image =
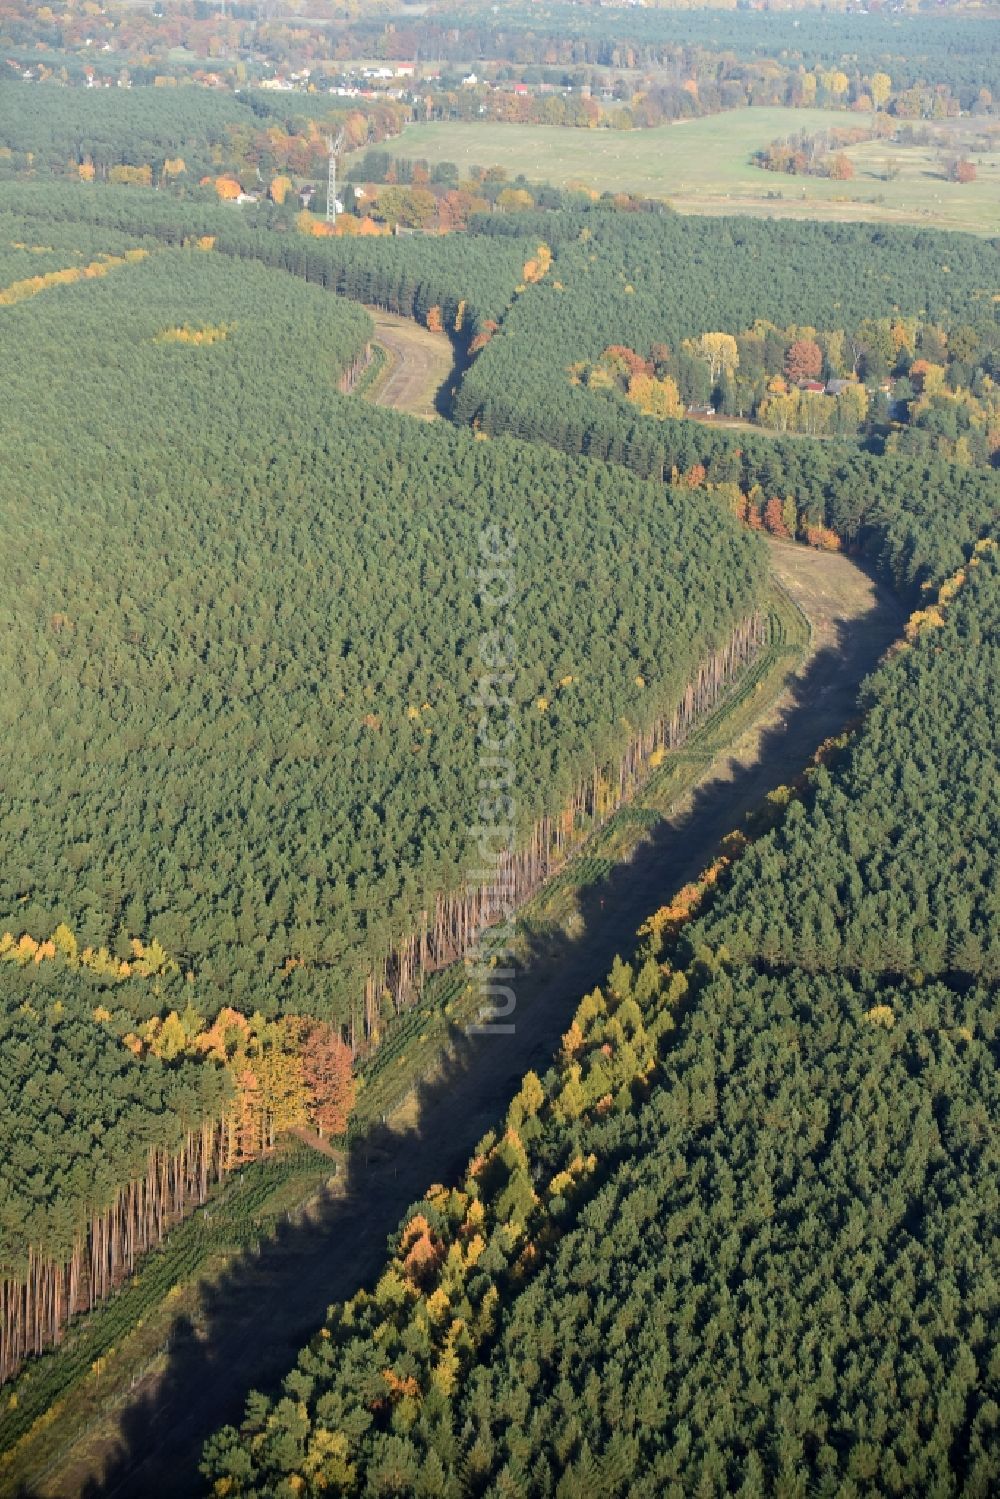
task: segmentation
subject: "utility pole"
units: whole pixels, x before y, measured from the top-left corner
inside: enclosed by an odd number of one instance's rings
[[[335,224],[337,216],[336,177],[336,165],[337,155],[343,147],[345,137],[345,133],[342,129],[335,137],[328,137],[327,141],[329,150],[328,165],[328,186],[326,216],[326,221],[331,224]]]

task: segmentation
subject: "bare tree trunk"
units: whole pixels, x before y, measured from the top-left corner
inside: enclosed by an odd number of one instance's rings
[[[629,743],[617,763],[607,767],[596,765],[555,817],[545,813],[533,824],[521,851],[500,853],[494,882],[435,896],[432,915],[421,913],[418,930],[401,939],[380,962],[381,982],[373,975],[365,983],[363,1036],[352,1032],[351,1044],[355,1054],[372,1052],[381,1036],[381,1014],[375,996],[387,991],[397,1014],[422,994],[425,978],[468,953],[481,931],[496,919],[491,907],[494,886],[504,890],[503,906],[522,905],[565,863],[579,845],[617,811],[649,774],[651,757],[660,749],[670,750],[681,746],[696,723],[716,706],[733,679],[753,661],[768,638],[767,617],[755,610],[736,626],[727,642],[703,661],[670,714],[663,714]]]

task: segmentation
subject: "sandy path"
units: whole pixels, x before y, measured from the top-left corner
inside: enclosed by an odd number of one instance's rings
[[[42,1499],[73,1499],[79,1495],[119,1499],[184,1499],[202,1492],[197,1470],[202,1443],[220,1424],[239,1421],[250,1388],[274,1389],[332,1303],[373,1279],[383,1261],[385,1242],[406,1206],[432,1183],[457,1177],[476,1142],[502,1111],[528,1067],[545,1065],[582,994],[603,980],[616,953],[631,951],[639,922],[702,868],[722,837],[772,789],[804,766],[817,744],[840,728],[853,711],[857,687],[901,628],[901,613],[894,601],[846,558],[777,543],[771,548],[775,572],[812,621],[812,650],[788,687],[747,734],[720,755],[668,821],[596,890],[583,892],[580,933],[518,973],[515,1034],[454,1039],[454,1056],[407,1113],[353,1153],[344,1186],[323,1198],[305,1223],[289,1227],[258,1256],[248,1256],[205,1294],[203,1328],[179,1330],[164,1369],[150,1376],[33,1491]]]
[[[429,331],[412,320],[372,308],[377,342],[383,346],[389,357],[388,369],[371,387],[370,398],[376,405],[393,408],[424,419],[433,420],[439,415],[437,400],[453,369],[454,359],[452,347],[446,335]]]

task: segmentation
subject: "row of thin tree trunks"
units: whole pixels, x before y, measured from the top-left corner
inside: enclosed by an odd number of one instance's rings
[[[495,874],[488,881],[435,897],[432,908],[422,912],[418,928],[389,951],[365,983],[362,1010],[352,1017],[349,1040],[356,1053],[372,1050],[379,1042],[383,1015],[390,1000],[395,1014],[419,998],[425,978],[473,951],[483,932],[505,918],[512,908],[522,905],[560,869],[574,851],[634,794],[648,774],[655,754],[680,748],[696,724],[718,704],[726,689],[755,659],[768,639],[768,618],[756,610],[738,624],[728,642],[703,662],[675,708],[633,739],[615,766],[594,768],[559,814],[540,817],[520,851],[504,850],[498,857]]]
[[[419,929],[392,950],[365,983],[361,1037],[356,1034],[357,1016],[351,1023],[351,1041],[356,1051],[373,1048],[379,1040],[383,997],[388,995],[397,1013],[419,996],[425,978],[474,950],[483,933],[521,905],[561,868],[578,846],[634,794],[648,774],[654,755],[681,747],[696,723],[716,706],[727,687],[754,660],[767,640],[767,618],[755,611],[738,625],[727,644],[704,661],[675,709],[633,740],[614,767],[595,767],[559,814],[538,819],[522,849],[502,851],[491,880],[435,899],[433,909],[424,913]],[[0,1383],[10,1378],[27,1359],[57,1344],[71,1316],[94,1308],[131,1274],[140,1255],[162,1242],[169,1228],[206,1200],[210,1187],[246,1155],[245,1123],[235,1109],[189,1133],[178,1153],[151,1149],[145,1177],[120,1189],[111,1208],[94,1216],[66,1262],[54,1261],[39,1250],[30,1250],[25,1276],[0,1278]],[[267,1147],[266,1129],[259,1147]]]
[[[11,1377],[28,1357],[37,1355],[58,1342],[69,1319],[77,1313],[92,1310],[133,1272],[138,1257],[161,1242],[171,1226],[206,1200],[210,1188],[223,1174],[227,1149],[227,1121],[207,1121],[188,1133],[179,1151],[150,1150],[145,1177],[122,1187],[108,1210],[94,1215],[66,1262],[52,1260],[40,1250],[30,1249],[25,1275],[0,1279],[0,1383]]]
[[[359,353],[344,370],[340,376],[339,385],[340,392],[346,394],[351,393],[372,362],[373,354],[372,345],[369,341]]]

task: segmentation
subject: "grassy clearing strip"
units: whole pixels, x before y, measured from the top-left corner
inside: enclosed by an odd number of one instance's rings
[[[375,341],[385,352],[390,365],[367,396],[375,403],[424,420],[435,420],[439,415],[438,402],[441,391],[449,384],[455,374],[455,352],[446,334],[430,331],[413,319],[394,315],[375,307],[368,306],[375,320]]]
[[[378,390],[382,388],[390,372],[387,368],[390,358],[388,351],[381,343],[373,340],[371,348],[371,358],[369,364],[353,386],[351,394],[373,401]]]
[[[307,1147],[290,1144],[275,1157],[253,1163],[232,1176],[203,1207],[175,1227],[160,1248],[145,1256],[138,1271],[113,1298],[72,1324],[59,1347],[28,1364],[17,1380],[4,1388],[0,1416],[0,1494],[16,1494],[51,1468],[96,1419],[119,1403],[161,1355],[175,1320],[183,1313],[197,1327],[201,1281],[209,1272],[215,1278],[233,1257],[252,1250],[274,1232],[280,1221],[314,1195],[331,1176],[332,1164]]]
[[[96,1421],[125,1401],[134,1382],[155,1369],[176,1318],[184,1314],[197,1326],[201,1287],[222,1272],[231,1258],[265,1239],[283,1217],[307,1201],[330,1175],[330,1165],[311,1151],[294,1145],[272,1160],[256,1162],[224,1185],[205,1208],[177,1226],[116,1297],[73,1325],[59,1348],[32,1363],[7,1391],[8,1405],[0,1414],[0,1494],[12,1494],[50,1472]],[[525,907],[518,927],[524,942],[555,941],[565,932],[581,893],[604,880],[701,779],[716,757],[756,724],[779,695],[790,674],[809,649],[809,622],[778,584],[767,601],[770,621],[770,644],[718,708],[695,731],[682,749],[672,752],[631,803],[621,808]],[[399,1016],[368,1068],[351,1132],[356,1138],[393,1112],[419,1081],[435,1070],[448,1050],[451,1032],[473,1020],[480,1001],[461,961],[429,980],[422,1002]]]
[[[523,909],[518,919],[519,942],[537,955],[540,945],[561,940],[570,926],[581,894],[604,881],[701,780],[716,758],[756,724],[779,695],[792,672],[807,653],[811,637],[809,621],[778,583],[767,601],[770,621],[770,644],[729,695],[679,750],[671,753],[634,799],[609,819]],[[451,1032],[473,1021],[480,1003],[477,987],[468,982],[465,964],[460,962],[429,980],[422,1001],[399,1016],[363,1073],[364,1080],[351,1130],[358,1136],[394,1112],[416,1085],[434,1071],[448,1051]]]
[[[354,388],[352,394],[361,396],[373,404],[379,404],[379,397],[391,378],[399,363],[399,355],[375,338],[373,342],[373,358],[368,370]]]

